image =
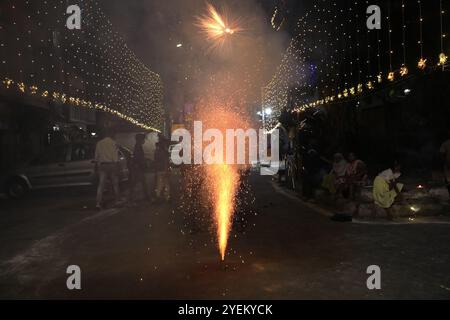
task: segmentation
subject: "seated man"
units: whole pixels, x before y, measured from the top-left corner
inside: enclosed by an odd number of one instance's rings
[[[322,187],[329,191],[330,193],[336,197],[341,194],[345,185],[346,175],[348,164],[344,157],[341,153],[336,153],[333,158],[332,169],[330,173],[324,177],[323,184],[322,182]]]
[[[362,189],[366,184],[368,178],[367,173],[367,169],[366,165],[363,161],[358,159],[355,153],[351,152],[348,156],[349,166],[348,164],[346,175],[346,191],[348,191],[349,198],[356,202],[354,216],[357,216],[359,212],[360,202],[360,197]]]
[[[367,181],[367,169],[366,165],[363,161],[358,159],[354,152],[348,154],[348,158],[349,164],[347,168],[346,175],[346,183],[348,184],[350,196],[352,199],[355,195],[356,189],[361,187],[365,185]]]

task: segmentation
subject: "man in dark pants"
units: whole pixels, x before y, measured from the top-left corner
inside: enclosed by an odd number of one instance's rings
[[[164,137],[160,136],[159,141],[156,145],[155,158],[155,170],[156,186],[155,190],[156,200],[160,200],[163,196],[165,201],[170,201],[170,173],[169,171],[170,167],[168,145]]]
[[[146,161],[143,146],[145,144],[146,134],[137,134],[135,137],[135,141],[136,141],[133,154],[133,158],[131,162],[130,171],[130,177],[129,200],[132,204],[135,199],[135,188],[137,184],[141,185],[144,193],[144,199],[149,199],[150,195],[148,189],[145,177],[146,165]]]

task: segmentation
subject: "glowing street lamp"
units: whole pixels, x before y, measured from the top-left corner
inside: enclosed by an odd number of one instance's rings
[[[272,115],[273,113],[273,111],[271,107],[264,108],[264,106],[262,106],[261,111],[258,111],[257,114],[262,117],[262,123],[264,128],[266,124],[266,119]]]

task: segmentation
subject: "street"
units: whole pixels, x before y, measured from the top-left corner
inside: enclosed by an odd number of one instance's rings
[[[121,299],[133,299],[450,299],[450,224],[360,224],[335,222],[275,188],[271,177],[252,175],[250,179],[251,190],[255,197],[254,214],[248,218],[248,227],[244,230],[232,230],[225,260],[221,264],[214,234],[205,228],[192,235],[184,225],[183,212],[177,209],[179,190],[171,191],[174,198],[171,204],[143,204],[136,208],[108,208],[99,212],[95,210],[94,189],[64,189],[41,191],[31,194],[24,200],[1,200],[0,217],[0,298],[9,299],[21,298],[32,299],[54,298],[69,299]],[[66,268],[71,265],[78,265],[81,269],[81,290],[68,291]],[[378,265],[381,269],[381,290],[368,290],[366,268],[371,265]],[[179,188],[178,176],[172,175],[172,188]]]

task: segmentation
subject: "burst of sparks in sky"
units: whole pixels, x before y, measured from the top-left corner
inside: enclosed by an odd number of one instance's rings
[[[198,25],[201,29],[206,35],[207,40],[212,43],[211,48],[215,48],[222,47],[226,43],[226,39],[231,36],[243,30],[239,26],[236,20],[232,21],[225,15],[220,15],[216,9],[212,5],[208,3],[207,6],[207,14],[202,16],[198,18]]]

